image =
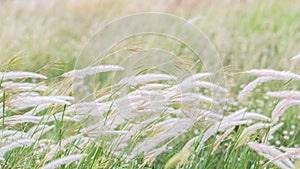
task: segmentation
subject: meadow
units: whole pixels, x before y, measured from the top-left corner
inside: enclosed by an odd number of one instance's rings
[[[147,1],[111,0],[23,1],[17,0],[11,1],[1,0],[0,5],[0,128],[0,168],[40,168],[44,169],[61,168],[237,168],[245,169],[284,168],[300,168],[300,31],[300,1],[277,1],[273,0],[261,1],[201,1],[189,0]],[[134,30],[147,30],[153,27],[161,31],[154,34],[134,34]],[[145,12],[154,12],[160,16],[157,21],[145,15],[137,15]],[[120,40],[116,38],[124,32],[133,35]],[[177,40],[178,37],[187,37],[186,41]]]

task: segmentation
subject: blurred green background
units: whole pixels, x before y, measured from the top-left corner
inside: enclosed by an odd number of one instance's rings
[[[116,0],[73,0],[61,1],[57,0],[45,1],[23,1],[19,0],[9,1],[1,0],[0,5],[0,65],[7,63],[9,59],[15,56],[20,56],[16,64],[9,69],[16,70],[38,71],[49,76],[55,76],[60,74],[65,71],[73,69],[76,58],[87,39],[97,30],[103,25],[117,18],[128,15],[141,12],[164,12],[176,15],[184,18],[188,20],[193,20],[193,24],[206,34],[216,48],[222,60],[226,70],[231,73],[256,68],[296,69],[296,65],[294,65],[288,60],[293,56],[299,53],[300,39],[300,1],[295,0],[281,1],[270,0],[262,1],[251,0],[235,1],[186,0],[151,1],[137,0],[136,1],[124,0],[120,1]]]

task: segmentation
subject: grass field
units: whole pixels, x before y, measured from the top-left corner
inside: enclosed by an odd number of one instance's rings
[[[64,1],[0,0],[0,114],[1,119],[0,164],[1,168],[196,168],[239,168],[243,169],[270,168],[300,168],[300,49],[300,2],[295,0],[287,1],[268,0],[264,1],[220,1],[172,0],[164,1],[70,0]],[[174,37],[145,35],[141,36],[131,36],[113,46],[114,38],[121,32],[132,31],[139,28],[147,28],[147,24],[157,26],[169,25],[161,21],[154,22],[147,17],[109,29],[100,37],[95,33],[105,26],[117,23],[116,19],[144,12],[166,13],[183,19],[191,25],[185,29],[197,27],[208,39],[179,43]],[[223,64],[214,72],[208,72],[204,64],[195,64],[198,58],[189,46],[189,44],[211,43],[213,49],[210,54],[220,58],[215,61]],[[196,34],[187,35],[181,27],[173,27],[170,23],[169,31],[179,35],[183,34],[191,40]],[[93,60],[102,52],[105,45],[111,49],[103,55],[103,59]]]

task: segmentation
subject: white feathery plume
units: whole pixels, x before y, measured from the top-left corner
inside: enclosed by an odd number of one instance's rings
[[[51,145],[53,141],[54,140],[44,139],[39,139],[41,140],[36,140],[36,144],[34,145],[33,149],[37,149],[38,153],[45,152],[43,151],[48,151],[49,145],[51,148]]]
[[[243,116],[246,112],[247,108],[243,108],[243,109],[238,110],[231,114],[224,117],[224,119],[233,119]]]
[[[76,155],[71,155],[63,157],[59,159],[53,161],[42,167],[41,169],[55,169],[61,166],[62,165],[69,164],[75,161],[81,160],[80,159],[84,156],[86,155],[78,154],[74,154]]]
[[[281,146],[278,148],[286,152],[294,151],[300,148],[289,148],[282,146]]]
[[[274,163],[274,162],[279,160],[282,159],[290,158],[294,158],[300,155],[300,148],[292,150],[291,150],[283,154],[279,155],[272,159],[264,165],[268,165],[270,163]]]
[[[164,97],[164,95],[163,91],[158,91],[154,90],[150,91],[146,90],[142,90],[136,89],[138,90],[135,90],[128,94],[129,99],[131,96],[134,98],[134,96],[140,96],[144,97],[147,96],[145,97],[149,96],[153,97],[156,96],[160,97]],[[140,98],[138,97],[135,99],[139,100]]]
[[[225,131],[225,133],[223,134],[218,138],[217,139],[214,143],[213,145],[213,149],[212,152],[213,154],[218,147],[221,142],[234,130],[234,127],[231,128]]]
[[[85,148],[88,143],[90,143],[90,141],[94,140],[92,138],[84,137],[80,139],[79,142],[78,147],[83,148],[81,149]]]
[[[0,142],[5,143],[11,143],[13,141],[23,139],[30,139],[30,136],[25,133],[21,132],[19,133],[17,133],[13,135],[8,136],[2,139]]]
[[[199,87],[200,88],[206,88],[214,90],[221,92],[227,93],[228,91],[228,90],[224,88],[219,85],[209,82],[203,81],[197,81],[196,83],[195,81],[195,86]]]
[[[191,122],[191,119],[186,118],[184,119],[174,118],[170,118],[166,120],[158,123],[154,125],[154,126],[147,130],[148,131],[154,131],[154,130],[163,128],[167,130],[170,129],[168,130],[176,129],[173,127],[179,127],[174,125],[177,123],[188,124],[186,123]]]
[[[32,136],[32,135],[40,130],[45,129],[43,128],[50,127],[48,125],[40,124],[36,125],[35,125],[28,130],[27,133],[28,135]]]
[[[240,146],[241,145],[245,144],[249,136],[255,133],[255,131],[263,128],[267,128],[272,126],[273,124],[264,123],[260,122],[259,122],[257,123],[256,123],[250,126],[245,128],[239,138],[237,142],[238,142]]]
[[[235,127],[233,126],[246,125],[244,124],[248,125],[252,123],[252,120],[247,120],[233,121],[227,120],[223,122],[222,121],[221,125],[220,125],[218,130],[220,131],[224,131],[228,128]]]
[[[73,101],[76,99],[74,97],[70,96],[61,96],[63,95],[59,96],[54,96],[54,95],[51,97],[56,97],[55,98],[57,99],[69,101]],[[51,96],[49,96],[50,98]]]
[[[193,138],[188,141],[184,146],[181,151],[188,152],[188,151],[193,144],[198,140],[199,140],[200,136],[197,136]],[[201,146],[200,148],[202,148]],[[199,146],[198,147],[199,149]]]
[[[218,123],[220,122],[218,122],[214,124],[206,130],[203,134],[200,142],[197,148],[196,152],[199,152],[200,150],[203,146],[206,141],[217,132],[220,124]],[[198,137],[200,136],[196,136],[196,137],[191,140],[198,140]],[[191,141],[189,144],[192,145]]]
[[[266,139],[271,140],[273,139],[273,135],[280,127],[284,125],[284,122],[283,124],[282,122],[270,128],[270,130],[268,134],[268,138]]]
[[[4,141],[4,139],[14,140],[18,140],[24,138],[29,138],[29,135],[27,133],[19,131],[11,130],[3,130],[5,131],[0,131],[0,138],[1,138],[0,140],[3,141]]]
[[[130,156],[130,158],[143,153],[148,152],[159,145],[161,143],[165,141],[170,138],[176,137],[177,136],[181,133],[186,132],[193,124],[192,120],[187,118],[183,119],[170,119],[166,121],[157,124],[154,128],[150,129],[150,130],[155,132],[155,130],[163,128],[163,130],[154,136],[150,138],[148,138],[142,142],[137,144],[133,150]]]
[[[46,133],[55,127],[56,126],[52,125],[50,126],[45,126],[44,128],[40,129],[41,130],[37,132],[32,135],[33,140],[34,139],[39,139],[37,138],[42,137],[40,136]]]
[[[39,105],[28,112],[23,115],[35,115],[42,111],[43,111],[51,107],[51,104],[43,104]]]
[[[280,149],[286,152],[285,153],[285,154],[290,152],[294,152],[297,151],[297,152],[295,155],[294,153],[289,156],[290,157],[294,159],[300,159],[300,148],[289,148],[281,146]]]
[[[75,114],[76,117],[80,119],[81,118],[88,117],[93,114],[99,113],[99,115],[101,115],[108,110],[105,109],[104,111],[100,111],[102,106],[101,105],[103,104],[91,102],[81,102],[83,103],[78,103],[74,104],[66,109],[64,113],[66,115],[71,115]],[[60,112],[55,114],[61,114],[62,116],[63,112]]]
[[[24,79],[28,78],[43,79],[47,79],[47,77],[43,75],[35,73],[29,72],[0,72],[0,79],[3,79],[4,81],[9,80]]]
[[[178,134],[170,133],[161,133],[157,134],[151,138],[147,138],[146,140],[142,142],[137,144],[133,150],[130,156],[129,155],[129,159],[131,159],[136,156],[141,154],[145,154],[143,153],[148,152],[155,148],[160,144],[170,138],[172,138],[176,136]]]
[[[280,116],[284,113],[286,109],[292,106],[300,104],[300,100],[285,100],[287,99],[280,101],[276,106],[272,112],[272,115],[271,122],[274,123],[278,121]]]
[[[111,130],[110,128],[114,128],[116,126],[111,127],[111,125],[115,125],[115,123],[117,123],[116,127],[118,124],[119,123],[114,121],[116,120],[114,119],[112,119],[112,120],[114,124],[110,124],[110,121],[106,119],[103,119],[101,120],[95,124],[93,124],[80,130],[80,131],[84,136],[86,135],[90,137],[97,137],[110,134],[111,135],[121,135],[130,133],[129,131],[119,130]],[[109,126],[109,129],[106,126],[106,125]],[[126,120],[122,121],[123,122]],[[121,122],[120,124],[122,124]],[[111,116],[110,117],[111,119]]]
[[[170,101],[173,102],[186,103],[190,102],[193,103],[206,102],[216,104],[218,104],[218,102],[213,99],[198,93],[184,93],[174,98],[171,98]]]
[[[220,131],[227,131],[229,127],[230,128],[240,125],[247,124],[251,124],[252,122],[251,120],[247,120],[235,121],[226,120],[224,124],[223,120],[220,124],[220,122],[217,122],[210,127],[210,128],[205,131],[198,146],[197,151],[198,152],[202,147],[207,140],[217,132]]]
[[[183,84],[197,81],[201,79],[209,77],[213,75],[213,73],[205,72],[207,73],[200,73],[194,74],[188,77],[181,82],[181,84]]]
[[[171,87],[171,85],[167,84],[153,83],[149,84],[147,84],[140,87],[139,89],[142,90],[160,90],[165,89]]]
[[[298,91],[281,91],[277,92],[267,92],[267,94],[265,95],[272,97],[283,99],[296,100],[300,100],[300,92]]]
[[[272,77],[260,77],[255,80],[251,82],[245,87],[242,90],[239,94],[238,97],[238,101],[240,102],[244,100],[255,88],[263,83],[274,80],[276,80],[276,78]]]
[[[173,81],[177,79],[177,78],[171,75],[165,74],[156,74],[148,73],[150,74],[145,74],[129,77],[123,79],[119,82],[118,82],[116,86],[121,86],[125,85],[132,86],[138,86],[138,85],[152,82],[161,81]]]
[[[30,91],[32,92],[25,92],[17,93],[15,96],[16,98],[21,97],[30,97],[41,96],[38,92],[34,92]]]
[[[214,120],[218,120],[218,121],[222,120],[224,116],[220,114],[213,112],[211,112],[207,114],[207,117]]]
[[[39,124],[43,117],[33,116],[17,115],[13,115],[15,116],[6,117],[4,120],[5,125],[14,125],[24,123],[32,123]]]
[[[179,117],[187,117],[197,121],[201,119],[202,118],[207,117],[208,114],[212,113],[214,113],[208,110],[195,109],[189,108],[190,109],[174,110],[168,110],[164,113],[168,113],[176,115]]]
[[[279,161],[276,161],[272,163],[282,169],[295,169],[294,165],[292,164],[294,166],[289,166],[283,162]],[[265,153],[257,153],[267,159],[273,159],[274,157],[272,155]]]
[[[51,122],[59,120],[59,121],[62,120],[62,117],[64,121],[69,121],[78,122],[79,120],[75,117],[66,116],[65,114],[63,117],[63,113],[57,113],[47,118],[43,118],[42,122]]]
[[[10,106],[18,110],[27,109],[25,108],[33,107],[44,104],[53,104],[70,105],[70,102],[69,102],[65,100],[60,96],[38,96],[34,97],[27,97],[12,99],[9,103]]]
[[[300,54],[298,55],[297,55],[291,58],[293,59],[290,60],[299,61],[300,61]]]
[[[266,116],[261,114],[255,113],[246,112],[245,114],[241,114],[241,115],[230,119],[235,120],[248,120],[246,119],[251,120],[259,120],[266,121],[270,121],[270,118]]]
[[[0,85],[5,88],[20,90],[25,91],[35,90],[33,91],[45,91],[49,88],[47,86],[39,84],[28,83],[24,83],[10,82],[4,82]]]
[[[33,139],[20,139],[22,140],[17,140],[14,142],[10,144],[6,145],[2,147],[0,147],[0,157],[2,157],[6,154],[5,153],[16,148],[24,146],[33,144],[36,141]]]
[[[103,102],[107,100],[112,97],[117,96],[118,96],[122,93],[120,92],[116,92],[114,93],[110,93],[105,95],[101,97],[96,99],[94,102],[98,103]]]
[[[102,103],[94,103],[94,106],[93,104],[87,105],[84,107],[79,106],[79,104],[76,104],[76,106],[70,106],[73,107],[66,111],[66,114],[69,114],[69,110],[70,111],[76,112],[74,113],[80,118],[79,116],[83,117],[94,116],[101,116],[105,113],[109,111],[109,110],[114,107],[113,102],[104,102]]]
[[[253,69],[245,72],[251,75],[263,77],[271,77],[278,78],[278,80],[300,80],[300,75],[293,73],[289,71],[279,71],[271,69]]]
[[[114,65],[98,65],[100,66],[88,67],[87,67],[83,69],[77,70],[73,70],[69,72],[63,74],[62,76],[65,77],[71,77],[77,79],[81,79],[88,75],[93,75],[99,73],[105,72],[114,71],[124,70],[124,68],[120,66]]]
[[[102,120],[100,120],[100,121],[94,124],[92,124],[86,127],[81,129],[80,132],[81,133],[83,134],[81,135],[88,135],[89,132],[98,131],[96,130],[103,129],[104,125],[105,127],[105,122]]]
[[[255,151],[260,155],[270,160],[271,160],[275,157],[283,154],[283,153],[272,146],[264,144],[262,144],[254,142],[250,142],[249,141],[248,146]],[[294,166],[292,162],[288,159],[283,159],[280,161],[278,161],[272,162],[276,165],[281,168],[286,169],[290,169],[294,168]]]
[[[170,88],[169,90],[174,91],[182,91],[182,92],[192,88],[195,88],[196,86],[195,82],[196,83],[199,80],[203,78],[205,78],[209,77],[213,75],[213,73],[197,73],[199,74],[195,74],[189,77],[188,77],[178,84]]]
[[[156,157],[162,153],[167,150],[167,145],[165,145],[163,146],[158,148],[151,151],[144,155],[145,157],[144,156],[144,161],[148,163],[150,165],[155,161]]]
[[[87,135],[90,137],[95,138],[107,135],[122,135],[130,133],[129,131],[119,130],[105,130],[101,131],[96,131],[82,132],[82,134]]]
[[[52,159],[60,148],[64,148],[65,147],[69,144],[75,140],[79,140],[78,139],[84,138],[81,134],[77,134],[79,135],[72,136],[61,141],[61,143],[56,145],[46,154],[45,159],[46,162]]]
[[[8,137],[6,136],[14,135],[14,134],[19,132],[20,131],[12,130],[2,130],[0,131],[1,135],[0,133],[1,138]]]

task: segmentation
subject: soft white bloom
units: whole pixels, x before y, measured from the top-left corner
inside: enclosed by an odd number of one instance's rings
[[[218,104],[218,102],[213,99],[198,93],[184,93],[182,94],[181,94],[175,97],[171,98],[170,97],[170,102],[188,103],[190,102],[191,103],[208,102],[209,103]]]
[[[23,115],[15,115],[13,116],[5,117],[4,122],[5,125],[14,125],[24,123],[33,123],[37,124],[41,122],[40,121],[44,118],[42,117],[37,116]]]
[[[292,56],[292,60],[296,61],[300,61],[300,54],[298,55],[297,55],[293,57]]]
[[[240,102],[244,100],[255,88],[263,83],[274,80],[276,80],[276,78],[272,77],[260,77],[255,80],[251,82],[246,86],[245,86],[239,94],[238,97],[238,101]]]
[[[277,92],[267,92],[267,94],[265,95],[272,97],[283,99],[296,100],[300,100],[300,92],[298,91],[281,91]]]
[[[168,88],[172,85],[167,84],[153,83],[149,84],[147,84],[140,87],[139,89],[142,90],[161,90],[167,88]]]
[[[65,139],[61,141],[62,142],[58,144],[53,146],[50,151],[46,154],[45,159],[46,162],[52,159],[60,148],[64,148],[65,147],[69,144],[75,140],[81,139],[84,138],[81,134],[73,136],[72,136]]]
[[[35,115],[42,111],[43,111],[51,107],[51,104],[43,104],[39,105],[28,112],[23,115]]]
[[[155,132],[156,131],[161,131],[151,137],[146,139],[142,142],[138,143],[133,150],[130,156],[131,157],[148,152],[157,146],[161,143],[169,139],[169,138],[173,138],[181,133],[186,132],[193,124],[192,120],[191,120],[187,118],[183,119],[170,119],[163,122],[159,123],[152,128],[151,131]]]
[[[193,82],[194,80],[194,82],[199,80],[205,78],[209,77],[213,75],[213,73],[206,72],[208,73],[200,73],[194,74],[187,78],[183,80],[181,84]]]
[[[4,141],[5,139],[12,140],[18,140],[20,139],[29,138],[29,134],[28,134],[24,132],[13,130],[3,130],[5,131],[0,131],[0,137],[1,141]]]
[[[30,78],[43,79],[47,79],[47,77],[43,75],[35,73],[29,72],[0,72],[0,79],[3,79],[4,81],[9,80],[23,79]]]
[[[156,157],[162,153],[167,150],[167,145],[165,145],[156,149],[151,150],[153,151],[147,152],[145,154],[144,161],[151,165],[156,159]]]
[[[278,80],[284,80],[282,79],[289,80],[293,79],[296,80],[300,80],[300,75],[287,71],[279,71],[271,69],[254,69],[252,70],[246,71],[246,73],[249,73],[247,74],[263,77],[272,77],[280,79]]]
[[[110,93],[105,95],[101,97],[96,99],[94,102],[99,103],[99,102],[103,102],[111,98],[113,98],[120,95],[122,93],[120,92],[113,92],[115,93]]]
[[[138,85],[152,82],[163,81],[173,81],[177,79],[177,78],[171,75],[165,74],[154,74],[148,73],[150,74],[144,74],[130,77],[122,79],[117,85],[118,86],[128,85],[129,86],[138,86]]]
[[[213,147],[212,153],[217,149],[219,144],[234,130],[234,127],[231,128],[225,131],[225,133],[218,138],[216,138],[218,139],[214,142]]]
[[[250,93],[251,92],[259,85],[263,83],[274,79],[270,77],[261,77],[259,78],[258,78],[255,80],[251,82],[243,88],[241,92],[239,93],[238,97],[238,101],[241,102],[247,97]]]
[[[278,121],[280,116],[284,113],[286,109],[292,106],[300,104],[300,100],[285,100],[287,99],[283,100],[278,103],[274,109],[272,113],[272,117],[271,119],[272,123],[274,123]]]
[[[65,77],[72,77],[77,79],[81,79],[88,75],[92,75],[103,72],[115,71],[124,70],[124,68],[120,66],[114,65],[98,65],[100,66],[88,67],[87,67],[83,69],[77,70],[73,70],[69,72],[63,74],[62,76]]]
[[[71,162],[77,161],[83,157],[85,155],[79,154],[75,154],[77,155],[72,155],[66,156],[62,158],[55,160],[42,167],[41,169],[55,169],[61,166],[61,165],[68,164],[73,163]]]
[[[247,120],[233,121],[229,120],[229,119],[225,121],[225,118],[224,121],[222,121],[221,125],[220,125],[218,130],[220,131],[224,131],[228,128],[235,127],[233,126],[246,125],[244,124],[248,125],[252,123],[252,120]]]
[[[66,96],[37,96],[35,97],[27,97],[17,98],[10,100],[9,105],[9,106],[19,110],[24,109],[31,107],[35,107],[36,106],[46,104],[55,104],[70,105],[70,102],[69,102],[65,100],[70,98],[68,97],[67,99]]]
[[[1,85],[2,87],[12,89],[26,91],[45,91],[49,88],[47,86],[39,84],[29,83],[25,83],[9,82],[3,82]]]
[[[266,121],[270,121],[270,118],[264,115],[256,113],[251,113],[247,112],[244,114],[242,114],[238,116],[231,118],[233,120],[259,120]],[[229,117],[228,119],[230,119]]]
[[[280,127],[284,125],[284,123],[280,123],[270,128],[270,130],[268,134],[268,138],[266,139],[271,140],[273,139],[273,135]]]
[[[41,138],[41,136],[49,131],[55,127],[56,126],[52,125],[50,126],[46,126],[41,129],[33,134],[32,137],[34,139],[39,139],[40,136]]]
[[[248,146],[262,156],[270,160],[271,160],[278,156],[283,155],[283,153],[272,146],[269,145],[252,142],[250,142],[249,141]],[[292,162],[288,159],[283,159],[279,161],[274,161],[273,163],[279,167],[285,169],[289,169],[294,168],[294,166]]]
[[[6,145],[2,147],[0,147],[0,157],[2,157],[6,154],[5,153],[18,147],[20,147],[33,144],[36,141],[33,139],[20,139],[22,140],[17,140],[14,142],[10,144]]]
[[[198,146],[196,151],[199,152],[203,146],[206,141],[217,132],[220,124],[218,123],[216,123],[214,124],[207,129],[203,134],[200,142]],[[195,140],[193,141],[198,140],[199,136],[196,136],[196,137],[191,140]],[[192,145],[191,141],[190,144],[191,145]],[[185,147],[187,146],[186,144]]]
[[[219,85],[209,82],[203,81],[197,81],[196,83],[195,81],[195,86],[199,87],[200,88],[206,88],[221,92],[226,92],[224,93],[228,92],[228,90],[224,88]]]
[[[257,129],[258,130],[263,128],[267,128],[272,126],[274,124],[270,124],[259,122],[257,123],[256,123],[250,126],[245,128],[239,138],[237,142],[240,144],[242,144],[246,143],[247,140],[249,136],[255,133]]]
[[[38,92],[34,92],[30,91],[29,92],[25,92],[17,93],[15,96],[16,98],[21,97],[30,97],[41,96]]]
[[[231,114],[226,116],[226,117],[223,118],[228,119],[233,119],[243,116],[246,112],[247,108],[243,108],[239,110],[238,110],[235,112]]]

